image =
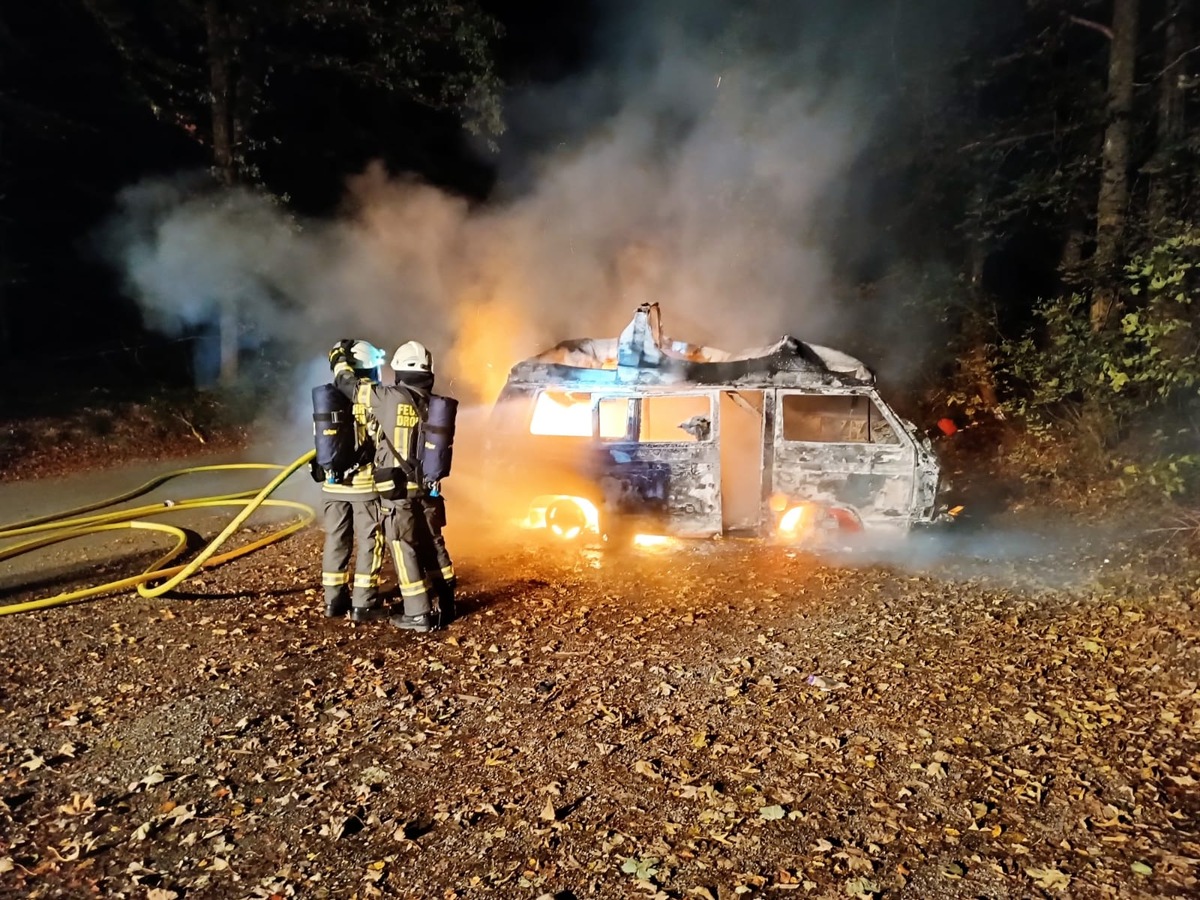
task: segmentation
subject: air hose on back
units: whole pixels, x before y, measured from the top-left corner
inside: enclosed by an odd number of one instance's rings
[[[274,543],[306,527],[315,520],[315,509],[297,501],[270,499],[270,495],[297,470],[313,459],[315,452],[309,451],[288,465],[260,463],[227,464],[186,468],[161,475],[124,494],[57,514],[39,517],[0,527],[0,540],[35,534],[45,535],[0,550],[0,562],[54,544],[92,534],[127,529],[152,530],[176,537],[176,545],[139,575],[42,599],[0,606],[0,616],[62,605],[134,587],[142,597],[152,598],[164,595],[203,568],[211,568]],[[95,515],[88,514],[138,497],[173,478],[189,474],[243,469],[278,470],[278,474],[259,491],[252,490],[174,502],[170,501]],[[188,533],[173,525],[142,521],[143,518],[179,511],[230,506],[242,508],[222,531],[190,562],[164,569],[187,549]],[[218,554],[218,550],[260,506],[290,508],[301,512],[299,520],[241,547]]]

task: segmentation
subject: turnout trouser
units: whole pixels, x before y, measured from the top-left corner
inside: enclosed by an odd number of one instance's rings
[[[439,609],[443,616],[453,616],[456,579],[453,563],[446,546],[442,531],[446,524],[445,501],[443,495],[422,497],[419,501],[423,516],[424,532],[418,545],[424,570],[428,576],[438,600]]]
[[[326,496],[323,513],[325,537],[322,570],[322,580],[326,605],[335,606],[344,602],[348,594],[353,606],[357,608],[373,608],[379,606],[380,571],[382,567],[384,538],[379,501],[373,496],[363,499],[345,499]],[[353,579],[349,572],[350,557],[356,546]]]
[[[382,510],[385,539],[391,551],[396,569],[404,616],[416,616],[432,612],[431,593],[432,583],[423,564],[423,556],[420,550],[421,537],[426,528],[421,498],[385,501]]]

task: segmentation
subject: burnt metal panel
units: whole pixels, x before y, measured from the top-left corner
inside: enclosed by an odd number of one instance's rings
[[[830,370],[812,348],[805,343],[789,337],[784,339],[770,356],[714,362],[704,362],[666,357],[653,366],[641,367],[590,368],[531,359],[519,363],[510,370],[509,383],[571,385],[577,388],[600,387],[647,387],[655,385],[768,387],[775,386],[866,386],[874,382],[871,376],[861,379],[850,373]]]
[[[769,390],[764,393],[764,429],[761,502],[763,510],[762,521],[773,526],[772,515],[769,503],[771,497],[775,490],[774,486],[775,454],[776,442],[774,437],[776,433],[776,393]]]
[[[772,489],[788,496],[826,505],[845,507],[854,511],[865,525],[908,525],[918,516],[913,504],[916,468],[914,442],[900,419],[884,412],[884,416],[896,437],[898,443],[785,441],[781,415],[775,417],[775,461]],[[855,392],[865,394],[881,413],[885,410],[874,391]],[[779,391],[776,398],[776,412],[786,394],[810,392]],[[846,392],[824,392],[841,396]]]
[[[699,462],[690,464],[642,459],[629,459],[606,467],[597,477],[603,499],[603,510],[609,516],[629,517],[658,533],[680,535],[711,535],[720,531],[720,502],[715,465]]]

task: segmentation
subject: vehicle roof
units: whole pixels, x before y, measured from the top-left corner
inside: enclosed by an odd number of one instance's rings
[[[691,387],[769,388],[774,387],[820,389],[873,386],[873,379],[859,379],[796,359],[777,358],[711,362],[674,361],[653,370],[614,368],[588,368],[525,360],[512,368],[508,378],[509,387],[554,387],[592,391],[604,388],[655,389],[675,389]]]
[[[662,334],[658,304],[643,304],[621,336],[615,339],[584,339],[568,341],[515,365],[509,373],[508,386],[553,386],[565,389],[595,389],[609,387],[622,387],[642,389],[718,386],[749,388],[787,387],[816,389],[873,386],[875,377],[862,362],[844,353],[785,336],[773,345],[735,353],[673,340]]]

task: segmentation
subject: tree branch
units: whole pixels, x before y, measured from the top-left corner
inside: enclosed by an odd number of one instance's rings
[[[1044,130],[1000,137],[994,135],[965,144],[956,149],[958,153],[985,147],[999,148],[1039,138],[1057,136],[1080,130],[1085,125],[1070,125],[1068,126],[1060,126]]]
[[[1068,14],[1067,19],[1071,22],[1098,31],[1111,41],[1113,38],[1113,32],[1110,27],[1095,21]]]
[[[1176,66],[1184,59],[1191,54],[1200,51],[1200,44],[1183,52],[1172,61],[1162,68],[1159,72],[1155,74],[1154,78],[1157,78],[1163,74]]]

